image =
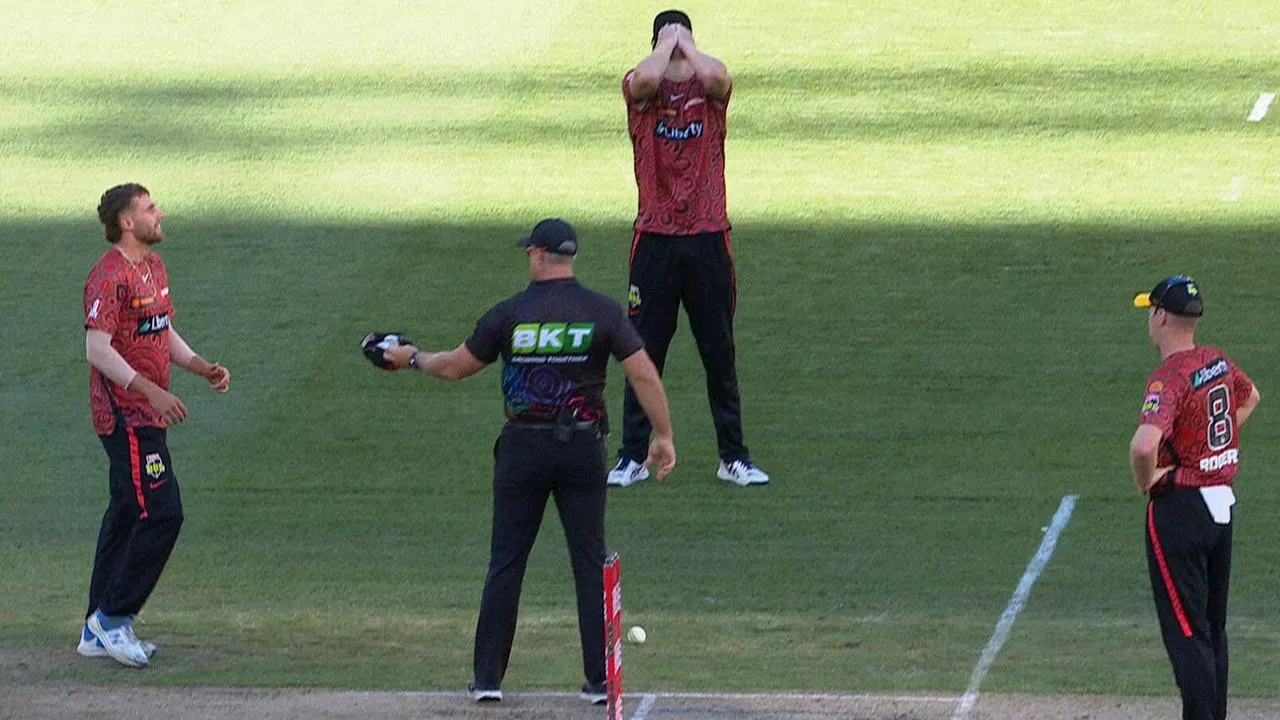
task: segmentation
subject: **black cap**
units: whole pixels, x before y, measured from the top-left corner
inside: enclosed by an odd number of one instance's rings
[[[1138,308],[1159,308],[1178,315],[1192,317],[1199,317],[1203,314],[1204,306],[1202,295],[1194,280],[1188,276],[1176,275],[1162,280],[1148,293],[1140,293],[1134,299],[1134,306]]]
[[[691,22],[687,14],[679,10],[672,9],[661,12],[654,17],[652,41],[651,46],[656,46],[659,32],[661,28],[669,24],[677,24],[682,25],[692,32]]]
[[[558,218],[548,218],[540,221],[536,224],[530,234],[519,241],[519,246],[527,248],[532,247],[541,248],[552,254],[567,256],[575,256],[578,251],[578,243],[575,230],[569,223]]]

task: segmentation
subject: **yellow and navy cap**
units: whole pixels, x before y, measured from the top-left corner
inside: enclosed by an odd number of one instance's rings
[[[1204,306],[1202,295],[1196,283],[1190,276],[1176,275],[1164,279],[1149,292],[1140,293],[1132,300],[1136,308],[1158,308],[1174,314],[1191,317],[1199,317],[1203,314]]]

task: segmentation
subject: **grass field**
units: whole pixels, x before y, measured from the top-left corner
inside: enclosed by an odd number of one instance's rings
[[[635,199],[619,78],[645,54],[652,4],[498,0],[457,3],[234,2],[177,8],[166,2],[17,1],[0,58],[0,408],[0,653],[7,682],[453,689],[466,684],[489,531],[489,449],[502,420],[496,371],[459,385],[374,373],[356,349],[365,331],[398,328],[435,349],[456,346],[487,306],[526,283],[524,260],[511,243],[540,217],[560,214],[579,225],[584,282],[622,298]],[[1146,375],[1158,361],[1130,297],[1173,271],[1195,274],[1209,302],[1201,339],[1227,348],[1270,398],[1279,386],[1276,221],[1280,214],[1280,115],[1244,122],[1260,91],[1280,91],[1280,6],[1266,0],[1099,2],[735,2],[732,6],[687,2],[701,47],[725,60],[736,76],[728,145],[728,191],[739,277],[738,351],[748,445],[775,482],[759,492],[727,487],[715,479],[715,445],[695,351],[682,329],[667,367],[681,463],[669,482],[610,493],[608,541],[623,556],[627,622],[646,626],[650,642],[627,650],[628,684],[662,690],[961,691],[1062,495],[1079,494],[1081,503],[983,688],[1034,693],[1173,694],[1158,635],[1142,550],[1143,503],[1131,489],[1126,454]],[[165,653],[146,674],[75,660],[72,651],[105,493],[105,459],[89,425],[80,302],[86,271],[105,247],[92,210],[104,188],[125,180],[145,183],[167,213],[165,255],[184,338],[234,371],[233,393],[216,398],[186,375],[174,383],[193,418],[169,437],[188,515],[183,537],[140,627]],[[1280,659],[1280,430],[1268,401],[1244,432],[1231,612],[1233,695],[1276,698]],[[570,574],[555,515],[548,517],[531,565],[508,688],[565,690],[580,682]],[[620,414],[619,372],[609,395]]]

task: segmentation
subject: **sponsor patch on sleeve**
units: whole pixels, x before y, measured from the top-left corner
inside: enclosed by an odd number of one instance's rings
[[[1150,393],[1145,398],[1142,407],[1142,414],[1150,414],[1158,412],[1160,407],[1160,395],[1157,393]]]
[[[1160,381],[1154,381],[1149,384],[1147,391],[1149,393],[1160,393],[1164,388],[1164,384]]]

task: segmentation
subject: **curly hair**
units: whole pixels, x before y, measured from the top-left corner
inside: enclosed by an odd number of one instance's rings
[[[122,230],[119,221],[120,213],[127,209],[135,197],[150,194],[146,187],[136,183],[126,183],[109,188],[102,196],[97,210],[99,219],[105,228],[105,237],[108,242],[114,244],[122,238]]]

